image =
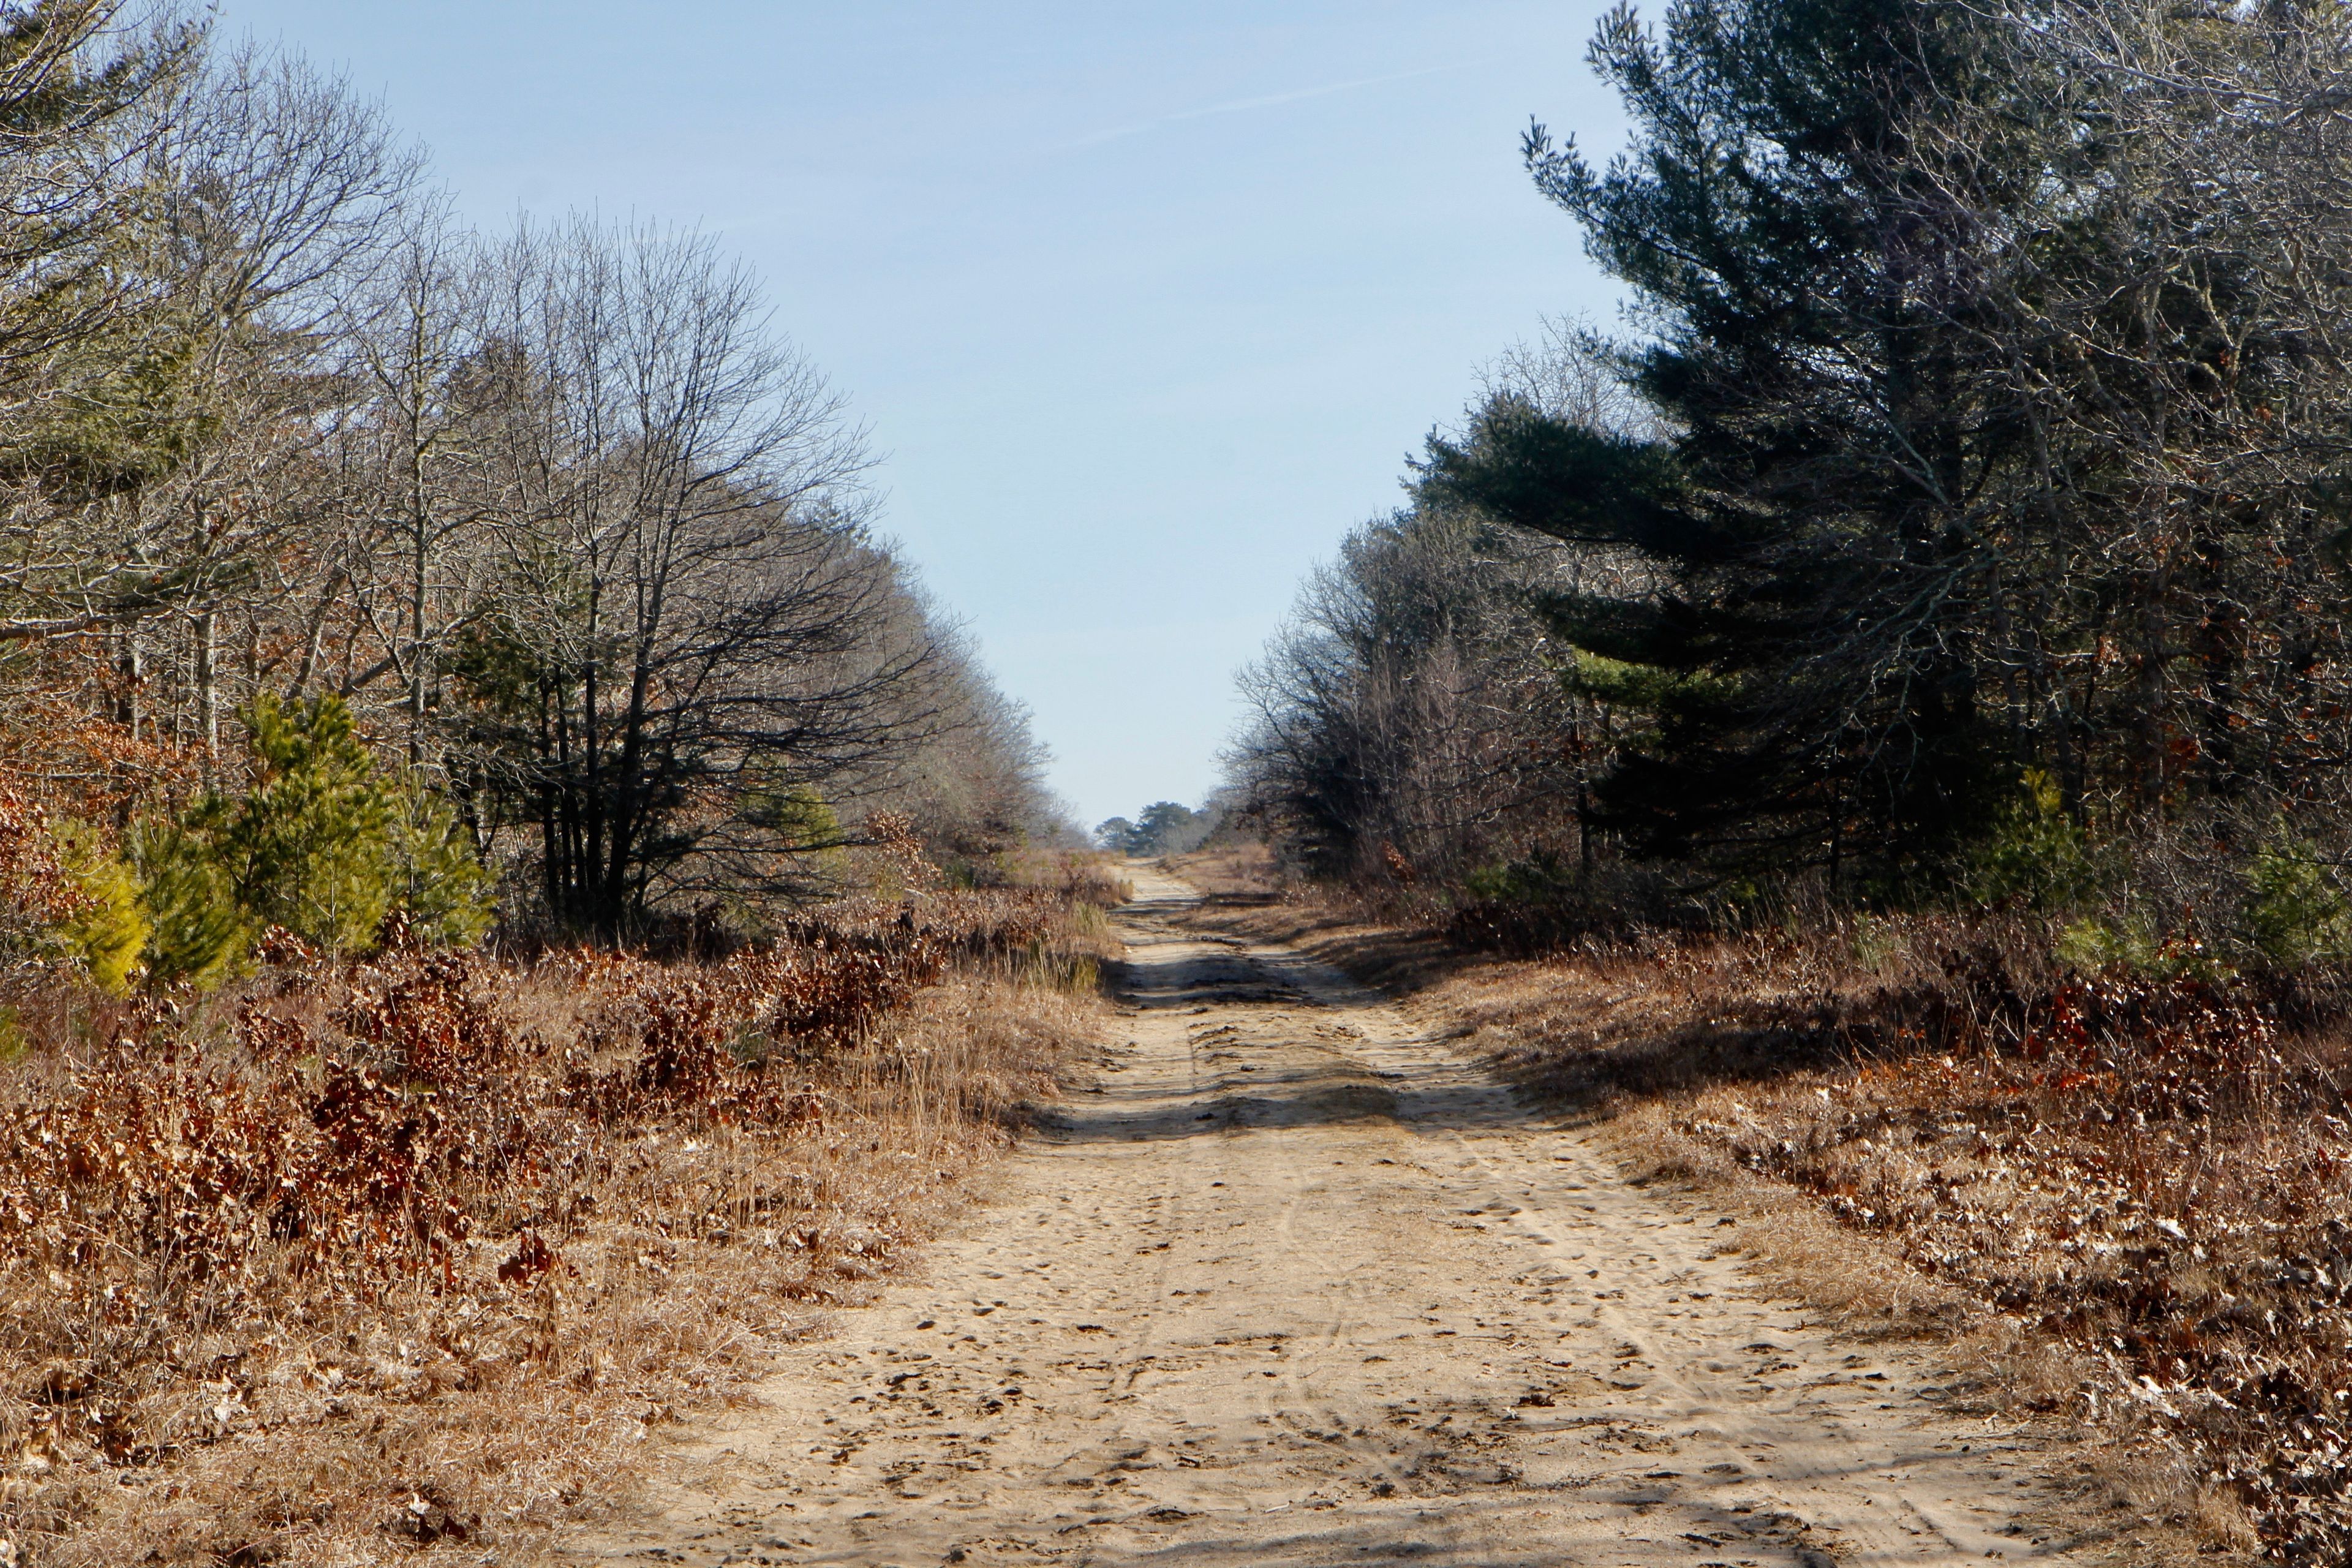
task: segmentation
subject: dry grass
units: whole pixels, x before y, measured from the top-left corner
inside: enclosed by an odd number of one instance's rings
[[[1297,941],[1402,995],[1530,1091],[1591,1121],[1636,1172],[1704,1183],[1761,1218],[1759,1264],[1780,1284],[1862,1329],[1961,1338],[1988,1373],[1987,1401],[2063,1423],[2096,1451],[2116,1519],[2152,1539],[2181,1531],[2210,1552],[2302,1563],[2338,1563],[2352,1556],[2352,1057],[2329,1000],[2232,979],[2072,978],[2049,958],[2048,932],[2031,921],[1908,920],[1712,938],[1646,933],[1529,961],[1464,953],[1427,931],[1379,924],[1297,899],[1213,905],[1207,919]]]
[[[1213,900],[1229,908],[1280,902],[1286,890],[1272,851],[1260,842],[1234,841],[1165,860],[1161,864]]]
[[[559,1527],[622,1495],[659,1425],[737,1395],[775,1349],[862,1295],[945,1215],[1096,1038],[1092,965],[1108,952],[1098,912],[1047,894],[941,895],[921,931],[899,930],[894,907],[807,931],[781,952],[705,967],[575,954],[505,967],[404,956],[366,969],[280,971],[184,1017],[47,990],[18,999],[30,1046],[5,1068],[0,1352],[0,1446],[7,1474],[0,1526],[18,1563],[354,1563],[412,1556],[524,1561]]]

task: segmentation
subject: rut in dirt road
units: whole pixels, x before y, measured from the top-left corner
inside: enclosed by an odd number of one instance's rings
[[[2032,1523],[2058,1500],[2035,1455],[2003,1429],[1938,1410],[1962,1378],[1927,1354],[1841,1340],[1757,1291],[1734,1253],[1739,1227],[1697,1200],[1632,1186],[1582,1135],[1527,1111],[1487,1076],[1425,1040],[1379,998],[1298,954],[1186,934],[1181,886],[1152,875],[1123,917],[1132,956],[1122,1051],[1014,1163],[1004,1191],[871,1309],[850,1313],[761,1388],[767,1405],[704,1436],[687,1458],[700,1479],[665,1497],[666,1515],[579,1560],[708,1563],[1437,1564],[1932,1564],[2064,1559]]]

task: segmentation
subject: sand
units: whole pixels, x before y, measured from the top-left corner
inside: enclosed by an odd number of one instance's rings
[[[1373,994],[1290,950],[1199,936],[1181,921],[1190,889],[1149,872],[1122,918],[1132,962],[1113,1052],[1097,1085],[1054,1109],[986,1203],[869,1308],[840,1314],[829,1336],[790,1352],[754,1406],[688,1436],[653,1518],[578,1548],[573,1561],[692,1563],[1471,1564],[1796,1565],[2067,1561],[2034,1524],[2058,1500],[2051,1455],[1999,1424],[1945,1414],[1957,1370],[1932,1346],[1846,1339],[1759,1286],[1738,1257],[1742,1222],[1666,1184],[1631,1184],[1590,1134],[1531,1109]]]

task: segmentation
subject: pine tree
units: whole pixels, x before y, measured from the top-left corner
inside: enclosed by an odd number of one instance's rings
[[[291,707],[265,693],[242,714],[251,740],[253,784],[242,797],[213,794],[176,822],[149,828],[140,841],[138,857],[154,933],[152,968],[157,978],[210,983],[233,970],[256,934],[274,925],[331,954],[362,953],[375,946],[388,914],[398,913],[412,937],[437,944],[469,944],[489,923],[488,876],[450,804],[415,781],[386,778],[357,731],[347,705],[332,695]]]
[[[1604,170],[1535,127],[1524,150],[1542,192],[1582,222],[1595,259],[1630,285],[1652,336],[1622,363],[1671,435],[1648,441],[1568,426],[1509,397],[1490,405],[1462,439],[1433,441],[1425,483],[1559,539],[1638,549],[1662,570],[1664,591],[1637,599],[1557,603],[1558,629],[1576,647],[1658,671],[1653,745],[1629,754],[1601,787],[1609,817],[1649,850],[1831,864],[1867,849],[1891,867],[1947,853],[2017,773],[1981,720],[1970,637],[1982,601],[1977,500],[2023,436],[1986,372],[1989,302],[1969,293],[1978,211],[1999,206],[2030,171],[1987,148],[1960,201],[1954,171],[1923,155],[1908,131],[1923,106],[1958,91],[1992,90],[1971,14],[1889,0],[1685,0],[1656,36],[1622,7],[1602,24],[1591,58],[1633,114],[1633,147]]]
[[[330,952],[359,952],[370,945],[391,902],[385,850],[394,817],[393,803],[343,702],[331,696],[290,709],[265,692],[246,713],[258,779],[242,801],[209,803],[215,853],[227,868],[236,900],[259,924],[279,926]]]

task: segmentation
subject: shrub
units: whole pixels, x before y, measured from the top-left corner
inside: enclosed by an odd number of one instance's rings
[[[69,817],[56,816],[14,791],[0,791],[0,950],[19,957],[46,961],[64,960],[83,971],[101,989],[117,995],[128,989],[149,935],[135,875],[94,826]]]
[[[843,838],[842,828],[835,811],[812,784],[801,782],[780,793],[759,796],[751,805],[750,812],[773,827],[793,849],[828,849],[839,847]]]
[[[244,715],[251,738],[256,783],[241,799],[212,794],[176,821],[149,826],[136,843],[145,911],[153,927],[152,974],[207,986],[233,971],[256,934],[276,926],[330,953],[362,953],[374,947],[388,915],[397,915],[414,937],[436,945],[467,945],[479,938],[489,921],[488,876],[451,805],[417,782],[383,778],[341,700],[331,696],[292,708],[264,693]]]
[[[145,824],[132,838],[132,863],[141,879],[141,908],[151,926],[147,967],[151,983],[187,983],[203,991],[236,973],[251,943],[253,934],[226,868],[214,857],[204,838],[176,821]]]
[[[126,993],[138,972],[151,935],[151,924],[142,906],[140,881],[132,868],[87,825],[68,822],[56,830],[64,859],[79,897],[79,909],[59,927],[59,943],[100,989],[114,996]]]
[[[2110,971],[2158,981],[2219,984],[2232,979],[2237,972],[2189,927],[2165,936],[2144,914],[2129,913],[2112,919],[2084,918],[2063,927],[2053,947],[2061,963],[2086,974]]]
[[[12,1445],[0,1518],[1,1560],[70,1563],[407,1561],[383,1531],[421,1541],[392,1500],[445,1497],[448,1516],[494,1512],[507,1561],[527,1556],[556,1486],[572,1497],[625,1453],[653,1399],[711,1401],[755,1369],[789,1302],[832,1302],[863,1289],[912,1221],[984,1151],[1002,1147],[1081,1035],[1053,1021],[1086,1016],[1011,989],[1058,977],[1070,900],[1036,889],[811,910],[802,933],[714,963],[664,964],[613,950],[568,949],[523,966],[472,955],[394,952],[365,963],[321,964],[184,1009],[90,1006],[88,996],[29,986],[0,1008],[0,1062],[34,1051],[0,1087],[0,1431]]]
[[[2069,923],[2059,931],[2053,950],[2062,963],[2085,973],[2118,968],[2142,972],[2152,966],[2160,944],[2152,931],[2143,922],[2129,921],[2113,922],[2087,917]]]
[[[2352,952],[2352,907],[2311,845],[2298,837],[2282,817],[2255,855],[2244,921],[2249,944],[2264,958],[2280,967],[2298,967],[2317,959],[2339,957]]]
[[[468,831],[447,799],[418,783],[408,781],[391,792],[386,843],[388,904],[404,917],[412,936],[432,945],[469,947],[478,941],[489,926],[492,910],[491,876],[476,851]]]
[[[242,801],[214,795],[198,806],[190,822],[227,871],[237,901],[258,926],[278,925],[330,952],[358,952],[370,945],[390,904],[392,802],[345,704],[331,695],[289,709],[266,692],[245,712],[258,779]]]
[[[53,945],[58,931],[79,913],[85,900],[63,856],[47,812],[16,791],[0,787],[0,952],[22,955]]]
[[[1973,900],[1989,907],[2012,902],[2041,910],[2061,910],[2078,904],[2093,893],[2098,882],[2098,866],[2082,828],[2065,813],[2061,790],[2045,771],[2029,768],[2021,775],[2021,792],[1999,814],[1991,832],[1977,845],[1969,859],[1965,886]]]

